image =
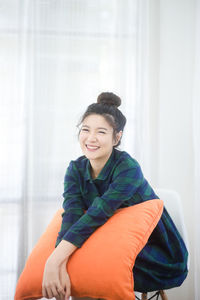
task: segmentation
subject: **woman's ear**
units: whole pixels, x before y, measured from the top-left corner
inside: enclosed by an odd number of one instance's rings
[[[122,136],[123,132],[121,131],[120,131],[116,134],[115,139],[114,146],[118,144]]]

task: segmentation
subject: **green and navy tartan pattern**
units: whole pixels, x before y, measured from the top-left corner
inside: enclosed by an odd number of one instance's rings
[[[67,240],[79,248],[84,243],[95,230],[106,222],[114,213],[117,209],[130,206],[152,199],[160,198],[155,193],[149,183],[144,177],[139,163],[126,152],[113,149],[112,154],[96,179],[92,179],[90,171],[91,166],[89,160],[84,156],[79,157],[77,160],[71,161],[67,169],[64,180],[64,191],[63,195],[64,199],[63,205],[64,211],[62,215],[62,225],[56,241],[56,248],[62,239]],[[133,271],[135,284],[135,290],[144,292],[148,286],[148,291],[154,291],[160,288],[165,289],[181,285],[187,274],[187,251],[184,243],[165,207],[162,216],[158,224],[151,235],[148,242],[136,259]],[[161,282],[163,286],[163,279],[166,287],[161,287]]]
[[[90,174],[90,162],[84,155],[75,161],[71,161],[66,173],[64,181],[64,191],[63,196],[64,198],[63,207],[65,211],[63,214],[63,220],[57,243],[58,244],[61,239],[65,239],[77,246],[80,247],[85,241],[97,228],[105,223],[114,213],[118,208],[130,206],[145,200],[157,198],[153,190],[143,176],[141,169],[137,161],[132,158],[125,152],[121,152],[118,150],[114,150],[111,155],[111,156],[97,178],[93,180]],[[84,210],[88,211],[84,214]]]

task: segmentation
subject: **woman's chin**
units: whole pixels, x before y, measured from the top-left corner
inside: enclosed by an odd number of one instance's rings
[[[99,156],[94,153],[92,153],[84,152],[84,154],[89,160],[93,160],[99,158],[97,157]]]
[[[100,150],[99,149],[97,150],[90,150],[86,148],[87,149],[83,148],[85,149],[82,149],[83,154],[89,159],[94,159],[98,158],[99,154],[100,153],[96,153]]]

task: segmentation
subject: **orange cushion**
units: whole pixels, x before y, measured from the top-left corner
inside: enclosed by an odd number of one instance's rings
[[[78,297],[103,298],[109,300],[131,300],[135,299],[134,293],[133,268],[135,260],[137,255],[145,245],[150,235],[160,219],[163,209],[163,201],[158,199],[154,199],[130,207],[118,209],[112,217],[103,225],[96,230],[85,242],[82,247],[77,249],[70,258],[68,262],[68,271],[71,281],[71,295]],[[64,210],[60,209],[56,213],[48,227],[35,246],[27,260],[26,264],[17,284],[15,296],[15,300],[30,299],[38,299],[42,298],[42,282],[45,263],[55,248],[56,238],[61,226],[62,219],[61,215]]]

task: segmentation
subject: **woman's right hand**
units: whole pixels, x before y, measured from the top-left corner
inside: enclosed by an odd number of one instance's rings
[[[65,291],[65,296],[63,295],[60,297],[56,297],[56,300],[69,300],[69,298],[71,294],[71,283],[70,278],[67,272],[66,267],[67,262],[65,262],[67,261],[63,262],[60,268],[60,282],[62,287]]]

